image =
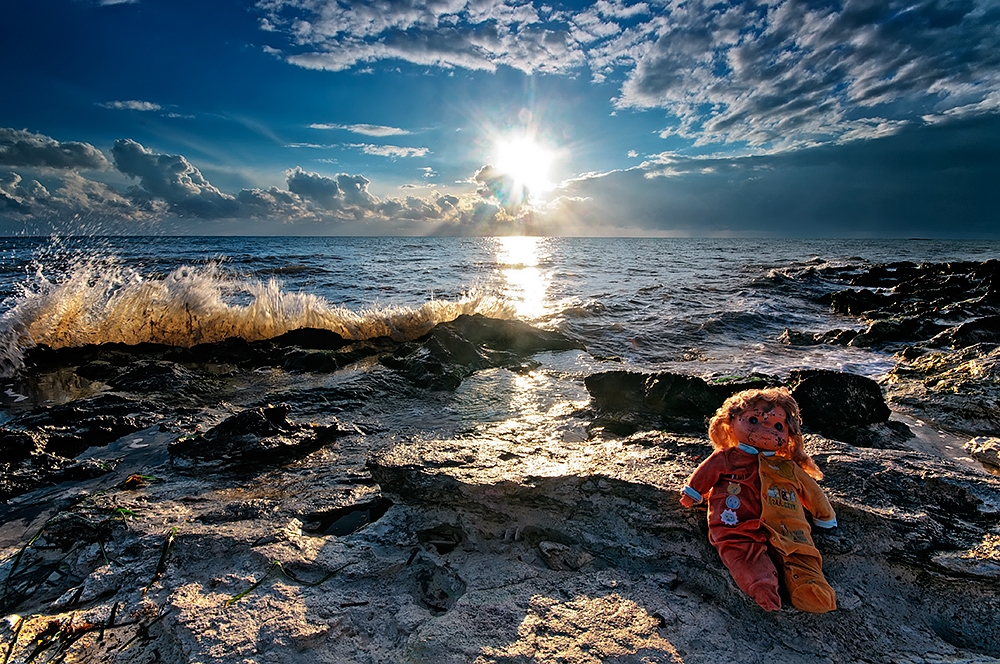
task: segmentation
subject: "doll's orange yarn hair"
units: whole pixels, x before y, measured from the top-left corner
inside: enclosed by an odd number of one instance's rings
[[[786,388],[768,388],[741,391],[728,398],[718,409],[709,424],[709,438],[716,449],[724,449],[737,446],[738,442],[732,428],[732,421],[736,415],[762,400],[771,408],[779,406],[786,412],[789,437],[788,450],[780,455],[797,463],[808,474],[817,480],[823,477],[822,471],[804,450],[801,426],[802,421],[798,405]]]

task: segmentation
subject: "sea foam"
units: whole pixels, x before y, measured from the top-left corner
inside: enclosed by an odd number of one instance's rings
[[[19,289],[0,318],[0,374],[9,375],[22,366],[25,352],[38,344],[56,348],[108,343],[135,344],[149,342],[185,347],[237,337],[250,341],[272,338],[292,330],[305,327],[331,330],[348,339],[359,340],[385,336],[401,341],[417,338],[438,324],[465,314],[481,314],[498,318],[512,318],[515,307],[500,297],[473,291],[453,300],[432,299],[416,307],[390,305],[355,311],[331,303],[316,294],[286,291],[281,280],[247,278],[229,273],[218,263],[178,267],[164,275],[146,275],[111,258],[74,260],[58,279],[50,279],[41,266]]]

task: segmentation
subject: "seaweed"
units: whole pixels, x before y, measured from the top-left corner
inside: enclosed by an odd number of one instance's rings
[[[291,572],[284,569],[280,561],[273,561],[267,572],[257,581],[253,583],[250,587],[226,600],[225,605],[230,606],[251,593],[259,587],[276,572],[288,580],[305,587],[316,587],[322,584],[347,567],[355,563],[352,562],[347,563],[331,571],[319,580],[314,582],[308,582],[301,579]]]

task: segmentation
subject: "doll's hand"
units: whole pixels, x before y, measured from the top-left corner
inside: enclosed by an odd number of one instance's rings
[[[683,506],[688,508],[692,507],[695,503],[693,499],[685,493],[681,493],[680,498],[680,502]]]

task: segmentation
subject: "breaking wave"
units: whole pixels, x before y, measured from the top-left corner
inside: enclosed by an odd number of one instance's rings
[[[261,280],[228,274],[218,263],[177,267],[165,275],[145,275],[110,258],[80,260],[70,265],[61,279],[48,279],[41,267],[19,290],[0,318],[0,374],[8,375],[23,365],[24,352],[37,344],[57,348],[107,343],[137,344],[147,342],[187,347],[237,337],[250,341],[265,340],[302,327],[327,329],[353,341],[386,336],[402,341],[419,337],[439,323],[449,321],[463,314],[481,314],[497,318],[513,318],[514,308],[500,297],[472,291],[454,300],[431,300],[417,307],[389,306],[353,311],[313,294],[286,291],[278,279]]]

